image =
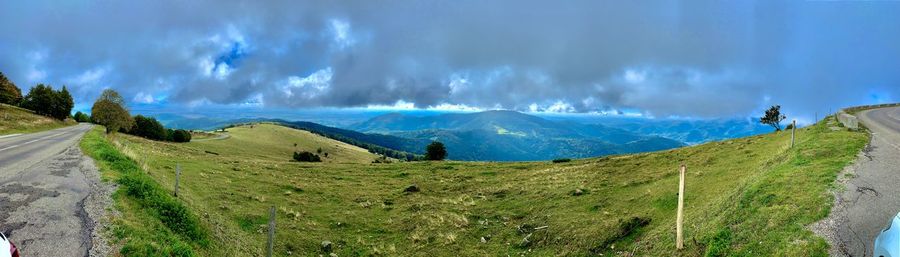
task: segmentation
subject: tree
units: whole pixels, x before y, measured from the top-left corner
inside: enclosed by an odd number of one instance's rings
[[[131,128],[134,122],[124,105],[124,100],[118,93],[111,89],[106,89],[92,107],[91,111],[93,121],[98,124],[106,126],[106,134],[115,132],[122,128]]]
[[[11,105],[18,105],[22,99],[21,90],[12,82],[0,71],[0,103],[3,103]]]
[[[43,84],[39,84],[34,87],[32,87],[22,100],[21,107],[31,110],[40,115],[51,116],[51,110],[55,100],[54,93],[52,88]]]
[[[54,105],[52,109],[52,116],[58,119],[63,120],[71,115],[71,111],[74,107],[74,102],[73,98],[65,86],[63,86],[61,90],[54,93]]]
[[[426,158],[429,160],[442,160],[446,158],[447,154],[447,152],[444,145],[440,142],[435,141],[433,142],[427,146],[426,151]]]
[[[27,95],[21,101],[21,107],[31,110],[38,114],[55,118],[60,120],[64,120],[70,116],[71,111],[74,106],[74,102],[71,95],[65,86],[59,91],[53,89],[50,85],[39,84],[38,85],[30,89]]]
[[[138,136],[153,140],[162,141],[166,141],[167,137],[167,132],[163,125],[154,118],[142,116],[143,115],[137,115],[133,117],[134,122],[134,126],[129,129],[129,133]]]
[[[91,118],[86,114],[80,111],[79,111],[75,113],[74,118],[77,122],[90,122],[91,120]]]
[[[771,126],[777,130],[775,131],[781,131],[780,122],[786,118],[786,116],[780,113],[780,105],[776,105],[771,107],[765,112],[765,116],[760,118],[760,122],[763,124],[767,124]]]

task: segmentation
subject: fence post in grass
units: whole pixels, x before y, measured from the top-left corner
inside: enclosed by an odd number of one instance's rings
[[[270,209],[269,221],[268,226],[269,226],[268,230],[267,249],[266,255],[267,257],[271,257],[273,254],[274,241],[275,231],[275,217],[276,213],[275,206],[271,206]]]
[[[793,147],[794,143],[795,132],[796,128],[796,119],[795,119],[793,120],[792,121],[791,141],[791,148]]]
[[[683,217],[684,197],[685,179],[686,167],[683,163],[680,167],[680,178],[679,185],[678,202],[678,206],[676,222],[676,249],[683,249]]]
[[[177,199],[178,195],[178,192],[180,176],[180,172],[181,168],[180,169],[180,164],[176,164],[175,182],[174,189],[174,195]]]

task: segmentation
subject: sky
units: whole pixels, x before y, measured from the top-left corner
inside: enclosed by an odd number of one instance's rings
[[[675,117],[710,118],[759,116],[766,107],[778,104],[791,116],[807,120],[844,106],[899,101],[900,93],[900,1],[467,1],[403,1],[18,1],[0,0],[0,71],[25,90],[39,83],[68,87],[77,101],[76,109],[87,110],[103,89],[111,88],[120,92],[131,104],[163,110],[190,108],[244,108],[290,110],[325,108],[472,110],[504,109],[548,113],[589,113]]]

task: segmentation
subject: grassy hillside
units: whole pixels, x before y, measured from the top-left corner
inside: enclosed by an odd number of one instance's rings
[[[326,256],[322,241],[330,241],[337,256],[381,255],[398,256],[594,255],[601,254],[652,256],[703,256],[744,255],[825,256],[828,245],[806,229],[807,225],[828,215],[832,201],[827,191],[839,170],[852,161],[868,139],[862,132],[831,131],[822,124],[798,130],[796,147],[788,149],[791,134],[782,132],[651,153],[577,160],[562,163],[538,162],[497,163],[485,162],[422,162],[379,164],[289,162],[284,156],[292,139],[280,128],[265,126],[232,130],[230,139],[182,144],[160,143],[127,136],[118,137],[118,148],[142,164],[150,176],[166,190],[172,191],[175,163],[183,164],[180,199],[209,231],[211,247],[195,246],[203,256],[259,256],[264,252],[266,213],[268,206],[277,206],[276,255]],[[678,165],[688,165],[685,226],[686,250],[674,251],[674,231]],[[414,184],[420,191],[410,190],[404,190]],[[271,135],[249,132],[258,129]]]
[[[322,161],[328,163],[370,163],[377,157],[364,149],[341,142],[316,135],[308,131],[293,129],[282,126],[270,124],[259,124],[260,125],[234,127],[226,129],[230,137],[223,140],[213,140],[196,142],[189,144],[197,149],[213,152],[225,157],[231,157],[242,156],[239,158],[270,161],[287,161],[291,159],[293,151],[308,151],[316,154],[320,147],[322,151]],[[329,153],[326,158],[323,153]]]
[[[0,135],[35,132],[63,127],[66,126],[76,124],[72,121],[64,122],[48,117],[35,114],[32,111],[14,106],[4,104],[0,104]]]

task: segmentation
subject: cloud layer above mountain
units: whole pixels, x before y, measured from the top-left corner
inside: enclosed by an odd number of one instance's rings
[[[718,117],[750,115],[771,104],[782,104],[788,111],[809,115],[846,105],[897,100],[900,95],[900,15],[900,2],[813,1],[803,2],[540,1],[89,1],[83,2],[5,1],[0,6],[0,70],[23,88],[39,83],[68,86],[78,101],[90,102],[104,87],[116,88],[135,103],[160,104],[257,106],[285,108],[386,106],[412,104],[418,107],[509,109],[529,111],[582,112],[637,111],[656,116]]]

